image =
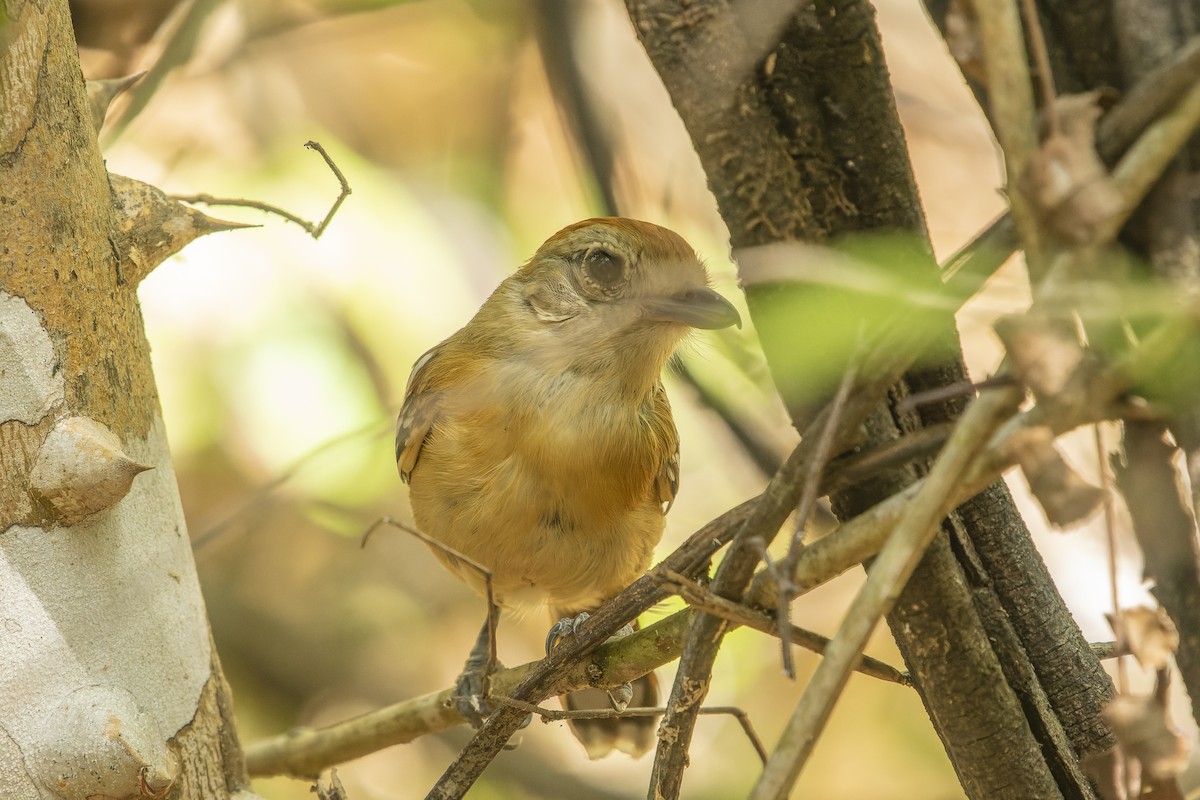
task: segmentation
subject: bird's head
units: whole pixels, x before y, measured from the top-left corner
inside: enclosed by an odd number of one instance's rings
[[[552,340],[596,365],[610,359],[644,363],[655,377],[678,343],[692,329],[719,329],[742,322],[734,306],[708,286],[707,272],[692,248],[678,234],[654,224],[622,218],[588,219],[564,228],[544,243],[525,266],[509,279],[509,298],[525,305],[523,328],[540,341]]]

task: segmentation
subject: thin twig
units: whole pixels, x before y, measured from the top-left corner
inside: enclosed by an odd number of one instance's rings
[[[748,627],[781,639],[779,621],[764,611],[715,595],[706,587],[677,573],[668,572],[659,573],[660,578],[672,592],[678,595],[693,608],[728,620],[738,625]],[[912,686],[909,676],[886,663],[865,655],[855,669],[863,674],[880,680],[905,686]],[[788,628],[790,642],[818,654],[823,654],[829,641],[827,637],[790,624]]]
[[[997,375],[979,382],[974,382],[966,380],[908,395],[899,402],[896,407],[896,414],[904,415],[922,405],[937,403],[961,397],[972,397],[984,389],[1012,385],[1014,381],[1013,377],[1009,375]]]
[[[1120,652],[1129,649],[1125,633],[1124,619],[1121,613],[1118,573],[1118,544],[1113,480],[1109,470],[1101,432],[1100,425],[1095,423],[1092,429],[1103,499],[1102,504],[1108,550],[1108,574],[1113,612],[1110,621],[1115,637],[1115,648]],[[1118,746],[1115,756],[1117,765],[1118,779],[1124,781],[1126,793],[1130,797],[1138,797],[1131,770],[1131,762],[1123,747]],[[1126,659],[1118,655],[1115,659],[1118,695],[1126,695],[1129,691],[1128,673]]]
[[[979,27],[979,39],[982,47],[987,81],[992,126],[1003,151],[1007,192],[1013,219],[1028,261],[1035,265],[1034,274],[1040,275],[1043,259],[1041,230],[1036,209],[1018,188],[1020,179],[1038,147],[1036,115],[1019,12],[1013,1],[969,0]]]
[[[837,459],[829,464],[822,480],[822,492],[831,494],[845,487],[892,469],[904,466],[918,459],[927,458],[936,454],[948,439],[953,429],[953,423],[946,422],[922,427],[881,444],[877,447]]]
[[[1115,238],[1129,217],[1195,131],[1200,120],[1200,82],[1196,82],[1171,110],[1149,125],[1129,148],[1114,169],[1112,175],[1113,183],[1125,201],[1121,212],[1113,216],[1096,235],[1097,242],[1108,242]]]
[[[1032,55],[1042,96],[1042,109],[1048,134],[1055,135],[1060,133],[1061,129],[1056,102],[1056,92],[1045,37],[1038,15],[1035,0],[1021,0],[1021,10],[1030,42]]]
[[[1104,493],[1102,505],[1108,551],[1108,573],[1112,612],[1112,625],[1115,637],[1115,646],[1118,651],[1125,651],[1127,647],[1120,602],[1118,569],[1119,555],[1119,546],[1116,528],[1116,515],[1112,476],[1108,468],[1107,457],[1104,449],[1100,426],[1097,424],[1092,426],[1093,436],[1101,487]],[[1125,694],[1129,693],[1129,687],[1125,659],[1118,657],[1116,663],[1118,693]]]
[[[347,180],[342,172],[320,143],[310,140],[305,143],[304,147],[319,153],[322,157],[339,182],[340,188],[339,195],[324,218],[314,231],[309,231],[314,239],[319,239],[322,234],[343,202],[352,192]]]
[[[536,704],[504,697],[493,698],[497,704],[510,706],[526,713],[539,716],[544,723],[585,719],[605,719],[639,717],[657,717],[666,711],[665,707],[633,707],[620,711],[609,709],[594,709],[570,711],[546,708]],[[697,712],[701,715],[732,715],[739,723],[764,765],[767,759],[767,753],[755,731],[747,713],[742,709],[731,706],[705,706]]]
[[[413,536],[431,547],[468,566],[483,578],[485,590],[485,599],[488,611],[486,621],[488,637],[488,652],[482,684],[481,700],[490,697],[491,677],[498,663],[496,630],[498,625],[499,609],[495,599],[492,572],[480,563],[438,540],[390,516],[383,516],[375,521],[363,534],[360,540],[360,548],[365,548],[371,535],[381,527],[390,526]]]
[[[1097,151],[1106,162],[1113,163],[1147,127],[1177,104],[1182,96],[1200,81],[1200,36],[1196,36],[1170,56],[1170,60],[1139,79],[1099,121],[1096,135]]]
[[[219,198],[206,193],[187,195],[169,195],[172,199],[187,203],[251,208],[275,215],[300,226],[315,239],[319,239],[339,208],[352,191],[344,175],[329,155],[319,143],[309,140],[304,146],[319,153],[340,183],[340,192],[328,212],[320,223],[310,222],[284,209],[264,202],[238,198]]]
[[[811,459],[807,462],[802,492],[796,514],[796,527],[780,572],[780,592],[777,608],[777,620],[778,630],[782,631],[790,629],[790,605],[795,596],[795,588],[787,578],[791,573],[803,544],[804,529],[818,497],[821,475],[833,453],[834,434],[850,391],[858,376],[859,355],[856,351],[852,356],[844,371],[839,385],[830,406],[830,413],[822,429]],[[795,667],[790,641],[781,638],[781,651],[783,671],[790,679],[795,680]],[[860,334],[858,338],[860,347],[862,338]]]

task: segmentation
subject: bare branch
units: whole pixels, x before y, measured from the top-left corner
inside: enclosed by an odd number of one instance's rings
[[[677,573],[664,572],[659,575],[671,592],[678,595],[695,609],[720,617],[740,626],[745,626],[781,639],[779,621],[762,610],[728,600],[713,593],[704,586]],[[865,675],[881,680],[906,686],[912,685],[908,676],[890,665],[869,656],[865,656],[855,669]],[[790,642],[818,654],[823,654],[829,641],[827,637],[790,624],[788,628]]]
[[[352,191],[344,175],[321,145],[311,139],[304,146],[319,153],[339,182],[340,193],[321,222],[316,223],[308,221],[280,207],[260,201],[236,198],[220,198],[205,193],[189,195],[170,195],[171,199],[187,203],[251,208],[275,215],[298,225],[315,239],[319,239],[339,208]]]
[[[1023,394],[1013,387],[986,394],[972,404],[957,425],[953,434],[869,572],[867,581],[848,611],[846,619],[829,646],[750,797],[760,800],[787,798],[869,637],[881,618],[891,607],[938,529],[938,522],[958,504],[955,490],[963,474],[977,461],[995,430],[1015,412]]]

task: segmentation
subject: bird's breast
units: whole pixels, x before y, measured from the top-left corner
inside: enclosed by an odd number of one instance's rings
[[[610,596],[645,570],[664,525],[653,486],[657,470],[636,403],[618,400],[589,377],[570,372],[532,374],[518,364],[503,368],[446,398],[412,475],[410,497],[417,522],[425,532],[485,565],[494,572],[498,591],[512,604],[539,598],[561,605],[583,605],[593,597]]]

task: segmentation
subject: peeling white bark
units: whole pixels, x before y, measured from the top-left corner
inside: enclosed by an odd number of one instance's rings
[[[52,342],[39,317],[22,299],[0,290],[0,422],[16,420],[32,426],[44,418],[54,406],[62,404],[65,398],[63,377],[53,369],[56,362]]]
[[[99,520],[65,528],[14,527],[0,535],[0,768],[4,798],[138,797],[139,782],[158,782],[178,771],[166,741],[193,719],[202,687],[209,678],[211,654],[206,621],[162,421],[157,420],[147,440],[126,442],[126,449],[136,461],[157,466],[134,482],[131,491]]]

